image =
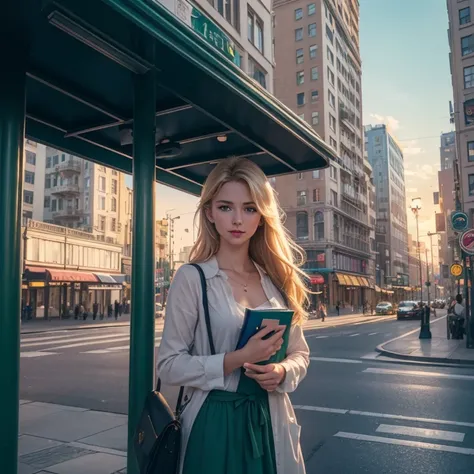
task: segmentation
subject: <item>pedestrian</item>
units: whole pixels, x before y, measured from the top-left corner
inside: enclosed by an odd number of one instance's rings
[[[337,315],[338,317],[340,314],[340,302],[337,302],[335,309],[336,309]]]
[[[110,302],[108,306],[107,317],[110,318],[111,318],[113,314],[113,306]]]
[[[119,315],[119,304],[118,300],[115,300],[114,305],[115,320],[117,320]]]
[[[465,309],[462,304],[463,300],[462,294],[458,294],[455,299],[456,303],[454,305],[452,313],[450,317],[451,323],[451,333],[453,339],[463,339],[464,332],[465,314]]]
[[[79,316],[80,311],[80,307],[79,304],[76,304],[74,310],[74,319],[77,320]]]
[[[309,350],[301,327],[307,316],[305,310],[308,300],[304,277],[294,262],[294,254],[300,252],[284,230],[274,192],[266,177],[256,164],[241,158],[229,158],[220,162],[210,174],[203,188],[197,214],[200,225],[197,240],[190,254],[190,261],[200,264],[206,278],[212,336],[216,355],[211,355],[204,315],[200,278],[197,270],[189,265],[182,265],[175,274],[168,296],[164,329],[158,357],[158,374],[164,384],[184,386],[185,407],[180,419],[182,428],[180,474],[222,474],[226,473],[273,474],[279,473],[290,474],[305,474],[305,467],[300,445],[300,430],[288,393],[295,390],[306,374],[309,362]],[[268,338],[270,327],[256,333],[242,349],[235,350],[246,308],[275,309],[287,307],[286,300],[294,312],[286,357],[281,363],[258,365],[281,347],[284,327],[277,326],[273,335]]]
[[[99,309],[99,306],[97,302],[96,301],[93,305],[93,318],[94,322],[96,320]]]
[[[323,322],[325,321],[326,315],[326,307],[323,302],[320,302],[319,307],[319,314],[322,321]]]
[[[86,320],[88,315],[86,311],[85,312],[85,308],[82,303],[80,306],[80,312],[79,317],[82,317],[84,321]]]

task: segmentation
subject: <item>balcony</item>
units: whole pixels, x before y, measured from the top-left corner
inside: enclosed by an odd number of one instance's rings
[[[76,209],[72,206],[68,206],[60,210],[55,211],[57,212],[53,212],[53,219],[62,219],[66,218],[77,219],[81,218],[85,212],[81,209]]]
[[[51,193],[55,195],[75,195],[80,194],[80,189],[78,184],[68,183],[61,186],[57,186],[53,188],[52,189]]]
[[[357,130],[355,126],[355,112],[351,111],[347,106],[340,102],[339,107],[339,117],[342,123],[354,133],[357,134]]]
[[[64,176],[76,174],[81,172],[81,164],[78,160],[72,159],[68,159],[67,161],[61,162],[54,166],[53,170],[55,171],[53,172],[58,172],[63,173]]]

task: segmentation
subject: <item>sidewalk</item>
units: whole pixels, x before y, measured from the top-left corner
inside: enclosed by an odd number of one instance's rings
[[[19,468],[18,474],[126,474],[127,420],[126,415],[94,411],[86,409],[22,400],[20,404]]]
[[[474,349],[466,349],[466,339],[460,340],[447,339],[446,316],[431,321],[431,326],[432,340],[419,340],[420,327],[417,329],[379,345],[375,350],[383,356],[407,360],[427,362],[458,364],[474,364]]]

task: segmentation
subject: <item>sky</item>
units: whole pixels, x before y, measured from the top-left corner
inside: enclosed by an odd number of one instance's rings
[[[445,0],[360,0],[360,42],[362,61],[363,117],[365,125],[383,123],[387,125],[404,152],[407,207],[411,204],[411,199],[421,197],[422,209],[419,214],[420,236],[426,235],[428,231],[435,232],[434,212],[438,206],[433,206],[433,192],[438,190],[437,172],[440,168],[440,134],[455,129],[449,122],[449,101],[453,99],[449,63],[449,48],[447,34],[448,20]],[[408,209],[408,221],[409,231],[416,239],[416,228],[413,214]]]
[[[452,98],[452,92],[449,65],[449,49],[447,35],[448,20],[445,0],[360,0],[360,40],[363,74],[362,88],[363,116],[364,125],[385,123],[404,151],[407,206],[409,233],[416,237],[414,216],[409,209],[412,198],[422,197],[422,209],[419,214],[420,236],[435,231],[433,192],[438,190],[437,173],[439,169],[439,138],[441,133],[451,131],[453,126],[449,122],[449,102]],[[171,216],[182,216],[175,223],[176,236],[175,245],[176,253],[183,245],[193,245],[193,216],[197,203],[196,198],[157,184],[156,217],[162,219],[171,208]]]

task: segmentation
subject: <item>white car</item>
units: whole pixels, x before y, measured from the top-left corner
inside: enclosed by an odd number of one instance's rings
[[[380,302],[376,307],[376,314],[379,315],[393,315],[394,313],[394,309],[392,303],[388,302]]]

